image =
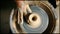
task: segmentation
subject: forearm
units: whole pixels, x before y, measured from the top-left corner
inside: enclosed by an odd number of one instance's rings
[[[20,7],[20,9],[22,5],[24,0],[15,0],[17,7]]]

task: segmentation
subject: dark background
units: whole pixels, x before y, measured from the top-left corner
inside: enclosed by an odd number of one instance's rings
[[[10,33],[11,31],[10,30],[9,21],[10,15],[12,8],[16,7],[16,2],[15,4],[14,0],[2,0],[1,2],[0,0],[1,5],[0,3],[0,33]]]

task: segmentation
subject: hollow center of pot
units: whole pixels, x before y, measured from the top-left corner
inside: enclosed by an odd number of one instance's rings
[[[35,17],[34,15],[32,18],[33,21],[36,21],[37,19],[36,15]]]

